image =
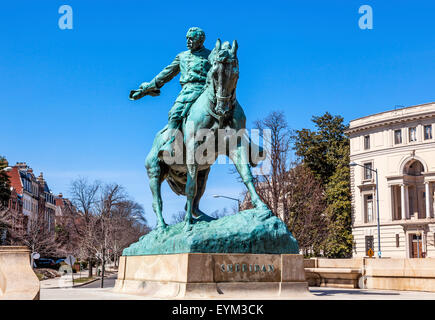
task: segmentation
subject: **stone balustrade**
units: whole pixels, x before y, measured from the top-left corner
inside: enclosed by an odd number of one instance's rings
[[[358,288],[358,281],[361,275],[362,258],[358,259],[333,259],[313,258],[304,260],[304,265],[306,277],[309,286],[322,286],[346,288]]]
[[[319,286],[357,288],[395,290],[424,291],[435,292],[435,259],[431,258],[420,259],[406,258],[381,258],[383,259],[371,258],[337,259],[311,258],[313,259],[304,259],[304,265],[306,278],[309,286]]]
[[[39,280],[33,271],[30,265],[30,250],[22,246],[0,246],[0,300],[39,300],[40,285]]]

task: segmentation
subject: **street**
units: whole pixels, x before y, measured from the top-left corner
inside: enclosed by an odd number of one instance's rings
[[[104,282],[104,288],[113,288],[115,284],[117,276],[117,274],[115,273],[105,277]],[[97,280],[88,284],[82,286],[79,288],[100,288],[101,284],[101,279]]]

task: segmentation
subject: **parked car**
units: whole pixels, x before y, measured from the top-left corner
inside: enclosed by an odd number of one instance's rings
[[[35,263],[38,268],[56,268],[56,264],[54,260],[49,258],[41,258],[34,260]]]

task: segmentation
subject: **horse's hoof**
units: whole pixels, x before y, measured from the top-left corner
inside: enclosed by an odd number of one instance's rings
[[[183,231],[186,232],[190,232],[192,229],[192,224],[188,222],[186,222],[183,228]]]
[[[217,219],[207,215],[203,213],[201,214],[200,214],[195,217],[194,216],[194,220],[199,222],[202,221],[209,222],[214,220],[218,220]]]
[[[272,211],[268,208],[266,204],[262,203],[258,205],[254,208],[259,212],[258,217],[262,220],[264,220],[269,218],[273,215]]]

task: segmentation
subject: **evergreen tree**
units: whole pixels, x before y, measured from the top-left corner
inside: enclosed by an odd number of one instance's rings
[[[0,156],[0,210],[6,208],[10,197],[11,191],[10,193],[9,179],[7,174],[4,170],[8,165],[8,163],[4,157]]]
[[[297,130],[294,136],[296,155],[300,157],[304,163],[323,184],[325,191],[325,199],[327,204],[326,215],[328,219],[328,234],[323,244],[324,256],[338,258],[351,256],[352,250],[351,209],[350,175],[349,162],[349,140],[345,133],[347,126],[343,122],[342,116],[333,116],[327,112],[323,115],[312,119],[316,127],[316,132],[309,129]]]

